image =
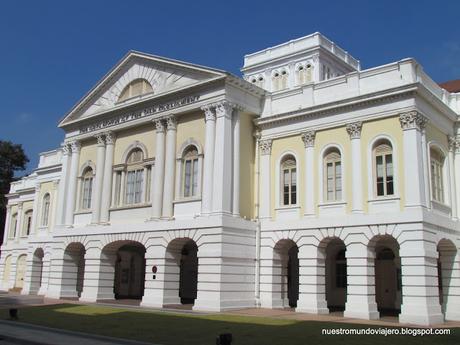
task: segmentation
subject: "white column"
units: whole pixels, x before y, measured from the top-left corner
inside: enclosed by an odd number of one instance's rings
[[[347,245],[346,253],[347,273],[347,300],[345,306],[344,316],[353,318],[366,319],[370,320],[379,318],[379,313],[377,309],[377,305],[375,295],[375,255],[367,246],[357,240]]]
[[[39,210],[40,192],[40,183],[37,183],[35,187],[35,191],[33,205],[33,209],[31,227],[31,234],[36,234],[38,219]]]
[[[314,190],[314,151],[315,131],[309,131],[302,134],[302,139],[304,143],[305,147],[305,173],[306,177],[305,184],[305,209],[304,216],[311,217],[315,215],[315,211],[314,198],[315,197]]]
[[[113,167],[114,150],[115,136],[113,132],[105,133],[106,148],[104,166],[104,176],[102,190],[101,209],[100,222],[105,223],[109,222],[109,212],[111,201],[112,189]]]
[[[458,137],[457,138],[457,142],[454,154],[454,177],[456,189],[455,189],[457,204],[457,218],[460,214],[460,141]]]
[[[413,162],[404,166],[405,198],[405,207],[422,207],[426,205],[422,150],[422,134],[421,132],[427,121],[426,118],[416,111],[409,112],[400,114],[400,123],[403,130],[403,142],[404,162]]]
[[[205,118],[206,124],[205,131],[204,164],[204,168],[202,198],[202,215],[206,215],[211,213],[212,207],[213,170],[214,160],[215,135],[216,119],[214,111],[212,110],[210,106],[206,106],[201,109],[205,112]]]
[[[228,101],[223,101],[216,104],[216,135],[214,156],[213,193],[213,213],[222,214],[224,213],[229,214],[231,213],[232,179],[232,160],[228,158],[232,157],[232,132],[231,119],[233,110],[233,106]]]
[[[114,171],[112,173],[112,191],[111,202],[111,206],[115,207],[117,206],[116,197],[116,190],[117,186],[116,181],[117,173],[118,172]]]
[[[454,137],[449,137],[449,151],[448,155],[449,175],[449,191],[451,206],[452,218],[456,220],[458,216],[457,211],[457,187],[455,179],[455,156],[454,152],[456,148],[457,142]]]
[[[361,139],[360,141],[361,134],[362,122],[357,122],[346,125],[346,129],[351,139],[351,147],[352,151],[351,155],[352,179],[352,213],[363,213],[363,192],[362,188],[363,184],[362,174],[361,153]]]
[[[170,219],[173,215],[174,184],[175,172],[176,144],[176,135],[177,131],[176,128],[177,126],[175,117],[171,115],[166,118],[167,123],[166,142],[166,150],[164,180],[163,203],[162,217],[166,219]]]
[[[6,244],[7,243],[10,232],[11,216],[11,206],[9,205],[7,205],[7,209],[5,223],[3,238],[3,240],[2,244]]]
[[[119,207],[120,206],[124,205],[125,191],[126,181],[125,183],[126,175],[126,171],[124,170],[121,171],[120,182],[120,193],[118,203]]]
[[[156,130],[156,146],[155,167],[153,183],[151,187],[153,189],[152,196],[152,218],[157,219],[161,217],[162,212],[163,194],[164,181],[165,151],[165,127],[163,121],[159,119],[155,120]]]
[[[232,210],[233,216],[239,217],[240,213],[240,117],[239,110],[235,109],[233,119],[233,155],[233,191]]]
[[[270,176],[271,166],[270,162],[272,143],[271,139],[259,140],[260,156],[260,198],[259,219],[266,219],[270,218],[271,214],[271,189]]]
[[[66,220],[65,222],[67,226],[72,226],[74,221],[74,215],[76,199],[77,178],[79,161],[80,149],[81,147],[79,141],[73,141],[71,144],[71,148],[72,152],[70,170],[69,174],[68,187],[67,197],[66,212]]]
[[[429,325],[442,323],[444,319],[439,301],[438,276],[437,259],[439,254],[436,249],[436,244],[432,242],[430,235],[425,233],[426,238],[413,239],[401,243],[400,248],[401,265],[402,273],[402,298],[401,313],[398,320],[403,323],[409,323],[428,326]]]
[[[23,225],[23,217],[24,219],[23,210],[23,202],[19,202],[18,205],[17,220],[17,224],[15,238],[16,241],[19,241],[20,236],[21,237]]]
[[[56,225],[65,225],[65,211],[67,191],[68,185],[69,163],[70,162],[69,157],[71,153],[70,147],[68,143],[65,143],[62,148],[62,151],[61,172],[59,188],[59,194],[57,202],[57,214]]]
[[[429,161],[427,149],[426,133],[426,129],[423,125],[421,132],[422,157],[423,174],[423,178],[425,190],[424,189],[425,201],[425,205],[427,208],[431,208],[430,196],[429,165]]]
[[[95,187],[92,194],[92,223],[100,223],[101,203],[102,193],[102,189],[104,178],[104,164],[106,152],[104,137],[101,133],[96,136],[97,142],[96,169],[95,174]]]

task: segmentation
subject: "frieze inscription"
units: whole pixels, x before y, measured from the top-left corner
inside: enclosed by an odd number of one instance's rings
[[[161,112],[177,108],[179,107],[197,102],[200,98],[200,95],[195,95],[186,97],[173,101],[161,104],[157,104],[140,110],[134,111],[116,116],[90,124],[80,127],[80,134],[91,132],[97,130],[102,129],[148,116]]]

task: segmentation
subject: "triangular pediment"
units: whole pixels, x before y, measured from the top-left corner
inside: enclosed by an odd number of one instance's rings
[[[105,111],[142,100],[144,98],[167,93],[182,89],[186,87],[195,85],[213,79],[225,76],[227,72],[219,70],[196,65],[137,52],[130,52],[79,101],[64,118],[59,125],[62,126],[70,122],[86,118]],[[139,96],[120,99],[121,95],[127,86],[134,81],[142,79],[148,82],[151,86],[151,90]]]

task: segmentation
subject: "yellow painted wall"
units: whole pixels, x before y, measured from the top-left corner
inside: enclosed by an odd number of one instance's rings
[[[255,197],[254,193],[255,173],[255,139],[253,136],[253,127],[252,116],[248,114],[241,114],[240,117],[240,213],[242,217],[246,217],[248,219],[253,219],[255,215]]]
[[[322,161],[321,153],[325,147],[331,144],[335,144],[342,148],[342,168],[344,173],[343,180],[343,186],[345,190],[343,194],[343,200],[347,201],[346,211],[351,213],[352,203],[352,182],[351,168],[352,164],[351,157],[351,145],[350,138],[345,127],[341,127],[317,132],[315,140],[314,170],[315,174],[315,203],[317,206],[321,199],[319,195],[323,195],[322,184],[319,173],[322,168]]]
[[[304,145],[300,134],[292,136],[273,140],[271,158],[271,177],[270,175],[272,195],[271,206],[271,214],[274,219],[276,218],[276,214],[275,209],[280,207],[281,199],[281,190],[280,181],[276,180],[282,178],[276,172],[280,163],[281,158],[288,152],[292,152],[296,157],[298,161],[297,164],[298,168],[297,175],[297,203],[300,207],[300,215],[303,215],[304,211],[305,172]],[[276,192],[277,188],[279,195],[279,205],[276,204]]]
[[[391,117],[393,118],[380,119],[373,121],[367,121],[363,123],[361,135],[361,150],[362,166],[363,190],[364,212],[368,211],[369,190],[368,171],[369,167],[373,169],[372,155],[369,163],[369,146],[372,141],[379,136],[387,136],[391,138],[395,145],[393,148],[395,162],[397,165],[397,178],[396,182],[400,197],[401,197],[400,204],[402,210],[404,203],[404,171],[403,148],[403,133],[399,121],[399,117]],[[372,181],[371,187],[374,188]]]
[[[78,172],[78,176],[80,176],[81,169],[83,165],[86,162],[90,161],[96,164],[97,147],[96,144],[97,143],[95,138],[82,142],[79,160]]]
[[[426,139],[428,144],[432,141],[436,142],[436,143],[441,145],[443,149],[447,152],[448,150],[448,139],[447,135],[431,124],[429,122],[426,126]]]
[[[55,226],[54,225],[54,218],[56,207],[57,198],[57,194],[55,188],[54,182],[50,181],[52,182],[45,182],[40,185],[39,210],[37,210],[41,213],[39,213],[37,219],[37,227],[41,226],[42,222],[42,213],[41,215],[43,197],[44,197],[46,193],[50,193],[50,209],[48,227],[50,229]]]
[[[115,143],[114,154],[114,164],[120,164],[125,163],[123,160],[123,156],[131,144],[132,145],[137,140],[146,146],[147,150],[148,157],[143,158],[153,158],[155,155],[155,148],[156,132],[155,128],[153,124],[148,124],[141,127],[127,129],[121,132],[117,132],[117,138]]]
[[[182,116],[178,118],[177,129],[176,146],[177,154],[181,154],[179,151],[184,142],[191,138],[198,142],[204,150],[205,140],[205,124],[204,115],[199,113],[195,114],[189,114]]]

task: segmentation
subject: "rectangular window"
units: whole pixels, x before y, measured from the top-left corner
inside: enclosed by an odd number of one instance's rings
[[[190,182],[192,170],[192,161],[190,160],[186,160],[185,162],[184,181],[184,197],[190,197],[191,195],[191,187]]]
[[[341,162],[336,162],[335,165],[335,181],[336,181],[335,185],[336,191],[335,200],[341,200],[342,198],[342,186],[341,167]]]
[[[32,218],[33,217],[29,216],[28,215],[27,220],[26,235],[30,235],[31,225]]]
[[[296,204],[296,169],[292,169],[291,172],[291,204],[294,205]]]
[[[197,193],[198,183],[198,161],[199,160],[195,159],[193,161],[193,166],[192,185],[192,194],[194,197]]]

